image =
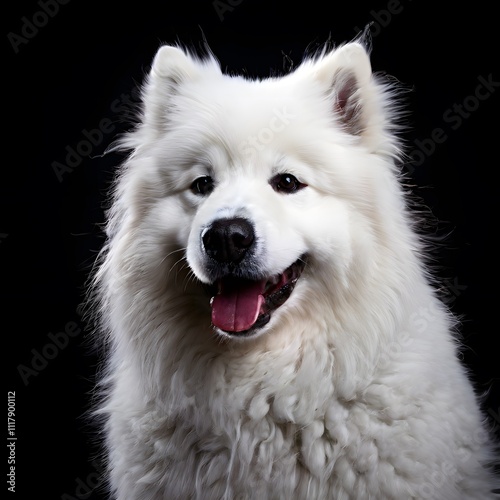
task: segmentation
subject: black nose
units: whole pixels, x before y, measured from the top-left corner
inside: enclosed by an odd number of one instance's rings
[[[226,263],[237,263],[241,261],[254,242],[255,238],[253,227],[248,220],[241,218],[234,218],[230,219],[221,219],[214,222],[212,224],[202,237],[204,247],[209,256],[219,262]]]

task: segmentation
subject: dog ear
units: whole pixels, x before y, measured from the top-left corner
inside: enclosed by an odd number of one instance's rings
[[[141,121],[143,127],[151,137],[158,137],[166,130],[168,123],[168,115],[173,96],[178,92],[183,83],[197,79],[201,75],[201,70],[204,65],[211,65],[215,67],[217,64],[214,57],[210,54],[206,60],[202,61],[177,47],[164,45],[160,48],[156,54],[145,85],[142,92],[143,110]]]
[[[371,66],[368,54],[365,49],[360,43],[354,42],[345,45],[323,56],[317,63],[317,78],[327,85],[328,94],[334,113],[347,132],[360,137],[366,130],[368,118],[366,108],[369,104],[368,99],[368,92],[372,75]]]
[[[164,83],[175,85],[190,78],[195,78],[198,74],[198,66],[191,56],[187,54],[181,49],[177,47],[164,45],[158,50],[153,61],[150,74],[151,79],[158,79]]]
[[[163,45],[156,54],[145,84],[142,90],[142,97],[143,107],[139,129],[147,135],[142,137],[146,142],[150,139],[154,139],[160,136],[168,129],[168,115],[172,108],[173,97],[179,92],[182,85],[188,82],[197,80],[208,67],[217,73],[221,73],[219,64],[207,46],[207,56],[202,59],[178,47]]]
[[[312,67],[315,78],[323,87],[333,116],[346,132],[359,139],[362,144],[373,152],[396,157],[400,155],[400,144],[396,134],[401,126],[399,120],[402,113],[397,98],[398,90],[394,83],[385,78],[377,77],[372,73],[368,50],[362,42],[354,41],[327,53],[324,52],[312,62]]]

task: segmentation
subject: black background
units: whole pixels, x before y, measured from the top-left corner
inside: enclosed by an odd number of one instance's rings
[[[18,498],[100,498],[98,490],[90,491],[98,482],[96,435],[85,418],[93,390],[97,356],[90,348],[79,306],[87,273],[102,243],[103,198],[120,156],[102,153],[118,133],[128,128],[125,103],[145,74],[159,44],[181,42],[198,50],[206,39],[224,69],[261,77],[299,63],[306,49],[316,47],[330,38],[337,43],[351,40],[358,30],[373,20],[373,69],[394,75],[410,92],[404,94],[409,129],[403,134],[415,164],[403,166],[410,173],[414,190],[433,214],[428,230],[437,237],[446,236],[435,253],[435,266],[453,311],[462,316],[463,354],[479,393],[487,392],[483,408],[497,430],[500,425],[498,351],[493,342],[498,330],[498,280],[495,276],[497,251],[492,237],[498,228],[496,216],[498,164],[498,108],[500,89],[492,85],[475,98],[476,89],[482,80],[499,82],[497,27],[493,11],[466,3],[445,9],[436,2],[401,0],[371,0],[364,2],[264,2],[249,0],[229,0],[198,2],[96,2],[71,0],[55,8],[54,0],[8,2],[4,43],[7,54],[7,70],[3,72],[4,130],[10,132],[4,142],[1,190],[0,252],[3,333],[6,338],[7,391],[16,391],[16,489]],[[94,132],[90,153],[58,180],[53,162],[66,163],[67,147],[84,151],[85,131],[92,132],[104,123],[102,136]],[[77,335],[60,334],[73,323],[83,330]],[[49,332],[60,340],[60,347],[54,348]],[[43,13],[43,4],[51,4],[50,15]]]

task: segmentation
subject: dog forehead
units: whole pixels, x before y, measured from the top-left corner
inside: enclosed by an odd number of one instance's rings
[[[199,111],[199,119],[210,121],[212,126],[216,128],[224,128],[224,134],[231,134],[242,139],[251,134],[255,134],[262,130],[264,136],[267,130],[274,132],[280,131],[285,127],[291,128],[298,117],[304,116],[311,104],[310,100],[299,94],[303,93],[298,85],[286,77],[268,79],[264,80],[248,80],[241,77],[234,77],[222,74],[219,78],[202,79],[191,84],[185,95],[190,100],[186,108],[196,107]]]
[[[214,145],[225,152],[230,162],[235,166],[239,165],[254,166],[276,162],[276,156],[293,154],[295,150],[317,143],[326,132],[323,124],[325,120],[331,121],[323,109],[323,101],[310,98],[300,98],[296,89],[284,79],[269,81],[249,81],[233,78],[221,78],[218,85],[213,82],[198,82],[184,96],[185,101],[179,104],[179,128],[184,131],[184,139],[189,137],[205,146]],[[318,121],[323,122],[318,128]],[[190,124],[188,130],[186,123]]]

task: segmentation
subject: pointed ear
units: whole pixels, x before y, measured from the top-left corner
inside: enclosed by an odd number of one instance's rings
[[[198,78],[200,72],[201,62],[177,47],[169,46],[162,46],[156,54],[142,94],[143,103],[142,126],[150,135],[153,131],[153,137],[157,137],[166,130],[169,105],[173,97],[183,83]]]
[[[186,79],[195,77],[198,73],[198,67],[193,59],[181,49],[177,47],[164,45],[158,50],[153,61],[150,74],[152,78],[169,81],[173,83],[179,83]]]
[[[373,91],[372,74],[371,65],[367,51],[360,43],[354,42],[345,45],[325,55],[316,62],[316,77],[325,85],[333,112],[346,131],[355,136],[364,136],[368,131],[370,124],[371,103]]]

